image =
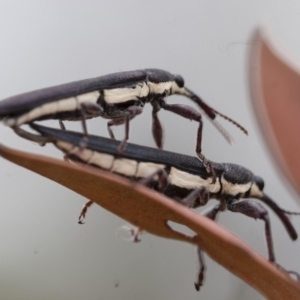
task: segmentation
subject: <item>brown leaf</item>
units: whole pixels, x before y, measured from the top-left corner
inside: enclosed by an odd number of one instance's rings
[[[209,255],[220,264],[239,277],[270,299],[300,299],[300,289],[299,285],[236,237],[214,222],[153,191],[138,184],[133,184],[124,178],[84,165],[75,165],[51,158],[10,149],[4,146],[0,146],[0,155],[8,160],[55,181],[94,201],[109,211],[155,235],[184,241],[198,245]],[[173,230],[165,224],[168,220],[185,225],[198,234],[194,236],[188,236]]]
[[[299,136],[300,120],[300,71],[280,48],[274,46],[270,34],[265,30],[262,29],[254,34],[255,46],[252,50],[250,62],[251,74],[250,73],[251,80],[252,102],[259,122],[263,131],[265,139],[270,151],[273,155],[275,162],[288,178],[298,192],[300,194],[300,160],[299,156],[300,150],[300,140]]]

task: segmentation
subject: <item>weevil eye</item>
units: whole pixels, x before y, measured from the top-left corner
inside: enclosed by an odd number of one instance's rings
[[[174,78],[175,81],[179,88],[180,86],[180,88],[184,87],[184,79],[179,75],[175,75]]]
[[[263,179],[257,176],[255,176],[254,179],[255,184],[257,185],[261,192],[262,190],[263,192],[264,187],[264,183]]]

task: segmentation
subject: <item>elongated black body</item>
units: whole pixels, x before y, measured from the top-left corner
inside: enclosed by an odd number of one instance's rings
[[[42,136],[52,142],[72,160],[78,161],[133,179],[139,180],[147,185],[171,198],[191,207],[204,206],[211,197],[221,202],[204,215],[215,220],[219,212],[226,209],[244,214],[255,219],[262,219],[265,223],[265,232],[268,249],[269,260],[274,262],[275,258],[269,218],[267,210],[259,203],[246,198],[254,198],[260,200],[271,208],[281,220],[291,238],[296,241],[297,233],[287,215],[298,214],[281,209],[278,205],[263,192],[264,186],[264,181],[245,168],[235,164],[209,162],[215,171],[216,179],[213,183],[204,164],[198,158],[189,156],[132,144],[128,144],[121,157],[116,148],[118,141],[96,136],[88,136],[84,150],[80,147],[83,136],[79,133],[48,128],[35,124],[31,124],[32,128],[39,132]],[[194,285],[198,291],[203,283],[205,269],[202,252],[199,247],[198,252],[200,267],[197,281]],[[89,201],[84,208],[79,218],[84,217],[88,207],[93,203]],[[162,173],[167,175],[167,185],[163,187]]]
[[[91,118],[100,116],[104,118],[111,119],[108,123],[108,130],[111,138],[115,138],[110,126],[125,124],[125,137],[119,149],[122,153],[125,144],[129,137],[129,121],[142,112],[145,103],[150,103],[153,107],[152,133],[158,148],[162,148],[163,142],[163,130],[157,114],[160,109],[164,109],[199,123],[197,137],[196,152],[201,161],[206,161],[201,152],[202,130],[202,122],[201,113],[189,106],[178,104],[167,104],[165,97],[175,94],[186,96],[198,105],[213,122],[227,140],[231,143],[231,139],[227,132],[214,120],[217,114],[233,123],[246,133],[244,128],[231,119],[221,114],[209,106],[190,90],[184,86],[184,81],[182,77],[159,69],[146,69],[140,70],[116,73],[38,90],[15,96],[0,101],[0,119],[3,119],[5,124],[11,127],[21,136],[31,139],[30,135],[22,134],[18,128],[23,124],[31,123],[37,120],[49,119],[70,120],[81,120],[83,124],[83,132],[87,135],[85,120]],[[213,171],[206,162],[206,170]]]
[[[130,106],[135,105],[142,106],[147,102],[174,94],[180,94],[190,97],[192,94],[188,89],[184,88],[184,82],[181,76],[173,75],[169,72],[157,69],[140,70],[123,72],[110,74],[98,77],[69,83],[42,89],[22,94],[5,99],[0,102],[0,117],[8,117],[7,122],[9,126],[19,126],[39,119],[54,118],[58,118],[66,120],[71,119],[80,119],[78,103],[85,102],[96,103],[103,107],[107,106],[107,110],[101,116],[109,118],[116,118],[121,115],[123,110]],[[203,103],[202,108],[212,120],[216,117],[216,112]],[[61,106],[48,104],[60,101]],[[41,110],[35,114],[31,111],[37,108]],[[25,115],[30,112],[33,113],[25,118]],[[86,117],[95,117],[92,113]]]
[[[175,80],[177,77],[165,71],[152,69],[115,73],[93,78],[69,83],[33,91],[8,98],[0,102],[0,117],[9,117],[8,125],[20,126],[22,124],[31,122],[38,119],[55,118],[60,118],[65,120],[72,119],[81,119],[78,111],[80,108],[76,102],[85,102],[96,103],[104,106],[108,105],[108,111],[103,114],[103,117],[116,118],[125,108],[134,104],[143,105],[157,95],[162,95],[166,92],[176,94],[175,88],[180,89]],[[45,109],[38,114],[30,116],[23,120],[19,118],[24,115],[36,108]],[[51,103],[55,103],[62,100],[61,107],[49,105]],[[183,86],[183,80],[180,78],[176,81]],[[93,115],[89,115],[86,117],[93,117]],[[214,118],[215,114],[210,116]],[[173,92],[171,90],[173,84]],[[76,101],[75,97],[79,98]],[[47,107],[43,106],[48,104]]]
[[[145,178],[149,176],[159,169],[164,169],[168,175],[168,186],[163,193],[172,198],[183,199],[192,191],[200,187],[205,187],[209,193],[211,198],[222,200],[239,200],[245,198],[255,198],[260,200],[272,208],[282,221],[289,233],[292,239],[297,239],[297,233],[281,209],[267,196],[263,192],[264,186],[264,182],[260,177],[256,176],[250,171],[243,167],[235,164],[227,163],[217,163],[211,162],[216,174],[216,182],[212,183],[211,178],[206,172],[204,164],[195,157],[185,155],[137,145],[128,143],[121,157],[116,149],[117,141],[111,140],[106,138],[91,135],[88,139],[85,149],[79,150],[82,134],[74,132],[57,130],[34,124],[31,127],[46,137],[52,138],[55,145],[70,156],[84,162],[113,172],[131,178]]]

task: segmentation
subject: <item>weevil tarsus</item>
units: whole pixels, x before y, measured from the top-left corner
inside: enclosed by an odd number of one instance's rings
[[[203,285],[204,279],[204,275],[206,270],[206,266],[205,265],[203,252],[201,248],[199,247],[197,247],[197,255],[199,264],[199,268],[197,274],[197,280],[194,284],[196,291],[200,291],[201,286]]]
[[[86,202],[82,209],[78,219],[78,224],[85,224],[84,220],[86,217],[87,210],[89,209],[89,208],[94,202],[90,200],[91,201]]]

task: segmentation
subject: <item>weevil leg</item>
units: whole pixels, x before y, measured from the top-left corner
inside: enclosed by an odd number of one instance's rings
[[[203,163],[207,171],[207,172],[212,174],[212,183],[216,183],[216,176],[215,172],[210,163],[201,152],[202,151],[201,147],[202,141],[202,133],[203,127],[202,116],[200,112],[199,112],[195,109],[187,105],[179,104],[167,104],[163,99],[160,103],[161,108],[179,115],[185,118],[198,122],[199,124],[197,135],[196,152],[196,153],[198,157]]]
[[[200,247],[197,247],[197,253],[199,264],[199,268],[197,274],[197,280],[194,284],[196,291],[200,291],[200,289],[203,284],[204,279],[204,275],[206,268],[206,267],[202,250]]]
[[[111,126],[116,126],[121,125],[125,123],[125,118],[115,118],[117,119],[113,119],[109,121],[108,120],[107,127],[107,128],[110,138],[115,140],[115,137],[113,132],[111,128]]]
[[[13,127],[14,132],[21,137],[31,141],[39,143],[42,146],[44,146],[46,143],[54,141],[52,139],[48,137],[44,137],[40,135],[33,134],[24,130],[19,127]]]
[[[88,133],[86,121],[87,117],[91,115],[94,116],[101,116],[103,113],[104,112],[102,107],[99,105],[94,103],[86,102],[81,102],[80,105],[80,109],[81,119],[84,137],[83,137],[81,142],[80,143],[80,148],[82,149],[86,148],[87,143]]]
[[[160,109],[160,107],[157,103],[157,102],[152,101],[154,102],[151,103],[153,107],[152,114],[152,134],[157,147],[157,148],[162,149],[163,147],[163,128],[157,114]]]
[[[199,264],[199,268],[197,274],[197,281],[194,283],[195,287],[195,288],[198,292],[203,284],[205,271],[206,269],[205,263],[202,250],[200,247],[197,247],[197,252]],[[221,204],[216,204],[218,205],[213,206],[210,210],[205,213],[204,214],[204,215],[214,221],[215,221],[216,218],[221,209]]]
[[[181,201],[179,202],[186,206],[194,208],[206,205],[209,199],[209,193],[207,189],[207,188],[202,186],[202,187],[199,188],[194,190],[190,193]]]
[[[121,142],[118,148],[119,155],[120,154],[122,154],[124,152],[126,144],[129,138],[129,126],[130,120],[131,120],[138,115],[142,113],[143,109],[142,107],[138,106],[134,105],[136,106],[131,106],[127,108],[126,112],[127,116],[125,118],[125,136],[123,140]]]
[[[270,222],[268,212],[263,206],[255,201],[248,200],[238,201],[231,200],[227,202],[227,207],[229,211],[241,213],[255,219],[260,219],[264,221],[265,223],[265,233],[268,251],[268,258],[270,262],[275,262],[275,257],[272,238]]]
[[[115,139],[114,133],[113,132],[111,128],[111,126],[118,126],[124,124],[125,124],[125,137],[118,148],[118,150],[121,154],[124,150],[124,148],[129,137],[129,123],[132,119],[143,111],[143,107],[138,106],[134,105],[136,106],[131,106],[127,108],[124,112],[125,116],[121,118],[117,118],[110,120],[107,124],[107,128],[111,139]]]
[[[62,120],[59,120],[59,123],[61,130],[65,131],[66,129],[66,128]]]
[[[66,131],[66,128],[62,120],[59,120],[59,123],[61,130]],[[68,159],[69,154],[65,154],[63,157],[63,159],[64,161],[69,163],[70,162],[69,157]]]
[[[139,179],[139,183],[140,183],[147,186],[153,182],[153,181],[157,181],[159,190],[161,192],[165,190],[168,184],[168,176],[165,170],[163,169],[159,169],[152,174],[147,177],[140,180]]]
[[[214,221],[216,221],[216,219],[220,211],[222,211],[222,204],[218,204],[214,206],[204,213],[203,215]]]
[[[84,111],[84,112],[90,116],[100,116],[104,114],[104,110],[99,104],[88,102],[81,102],[80,105],[80,109]]]
[[[85,223],[84,220],[86,216],[87,211],[88,209],[94,202],[90,200],[91,201],[86,202],[86,203],[83,208],[79,216],[78,220],[78,224],[83,224]]]

